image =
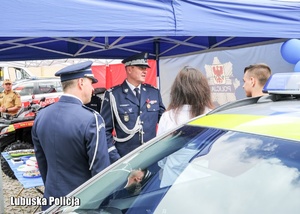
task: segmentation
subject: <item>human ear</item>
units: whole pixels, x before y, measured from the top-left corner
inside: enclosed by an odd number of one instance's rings
[[[83,78],[79,78],[78,81],[78,85],[82,87],[83,86],[83,82],[84,82]]]
[[[256,81],[254,77],[251,77],[250,80],[251,82],[251,86],[254,87],[256,83]]]

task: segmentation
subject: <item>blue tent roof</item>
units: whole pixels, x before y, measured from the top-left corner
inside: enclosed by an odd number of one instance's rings
[[[300,34],[300,3],[291,1],[265,0],[241,0],[237,1],[231,0],[149,0],[145,1],[135,0],[63,0],[40,1],[30,0],[24,1],[12,0],[1,4],[0,61],[72,58],[123,58],[141,51],[148,51],[153,58],[165,57],[177,55],[261,44],[280,42],[290,38],[298,38]]]

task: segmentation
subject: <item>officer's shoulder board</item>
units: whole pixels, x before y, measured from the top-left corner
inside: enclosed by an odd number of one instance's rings
[[[107,89],[106,92],[113,92],[111,91],[115,88],[109,88],[111,89]]]
[[[109,89],[107,89],[107,92],[112,92],[117,89],[121,87],[121,85],[117,85]]]
[[[13,93],[19,97],[20,97],[19,93],[13,90]]]
[[[100,114],[98,112],[93,109],[88,107],[84,105],[82,105],[82,107],[88,110],[93,113]]]
[[[145,83],[141,84],[145,87],[152,88],[158,90],[158,88],[152,85]]]

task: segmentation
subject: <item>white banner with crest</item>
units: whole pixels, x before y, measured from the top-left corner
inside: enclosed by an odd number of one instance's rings
[[[264,63],[270,66],[272,73],[283,72],[293,72],[294,65],[287,63],[281,56],[280,50],[282,43],[251,47],[229,50],[225,50],[206,53],[165,59],[160,59],[159,68],[160,89],[164,103],[166,107],[169,105],[169,99],[171,86],[178,72],[185,66],[190,66],[196,68],[205,74],[209,82],[211,88],[212,96],[215,106],[217,106],[246,97],[243,88],[243,82],[244,68],[251,64],[260,63]]]

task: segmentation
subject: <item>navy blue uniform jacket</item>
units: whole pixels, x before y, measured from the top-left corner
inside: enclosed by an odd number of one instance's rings
[[[82,106],[81,101],[74,97],[63,95],[58,102],[51,105],[40,111],[35,119],[32,131],[32,137],[35,149],[35,153],[38,163],[41,175],[45,185],[44,197],[49,199],[49,196],[58,197],[66,195],[83,183],[102,170],[110,164],[106,139],[104,122],[100,114],[97,114],[98,123],[101,127],[99,131],[99,139],[97,143],[96,138],[96,120],[92,109],[89,110]],[[90,171],[89,169],[96,151],[96,158]]]
[[[157,125],[162,114],[165,110],[160,93],[158,89],[148,84],[142,84],[140,90],[141,98],[140,103],[126,82],[125,80],[122,84],[106,91],[100,113],[105,121],[106,133],[111,163],[115,161],[141,145],[140,133],[136,133],[132,138],[124,142],[114,142],[112,135],[112,132],[115,127],[116,136],[119,138],[124,138],[128,136],[122,129],[116,120],[116,115],[112,112],[109,93],[114,95],[119,116],[122,122],[128,129],[132,129],[135,125],[139,114],[142,122],[143,122],[144,142],[148,141],[156,136],[156,131]],[[115,147],[117,149],[111,149]]]

